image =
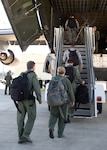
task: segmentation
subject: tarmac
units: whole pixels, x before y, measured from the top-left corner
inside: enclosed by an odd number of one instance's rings
[[[107,150],[107,104],[103,104],[103,110],[102,114],[99,114],[98,117],[94,118],[73,118],[71,119],[71,123],[66,124],[66,126],[64,132],[64,137],[62,138],[58,138],[57,135],[57,125],[56,123],[54,134],[55,138],[51,139],[49,138],[48,127],[49,113],[46,101],[44,100],[45,94],[44,96],[44,91],[41,91],[43,104],[42,102],[41,106],[37,101],[37,117],[35,121],[34,127],[31,134],[31,138],[33,141],[33,143],[30,143],[18,144],[17,128],[16,115],[17,111],[12,100],[11,101],[10,95],[4,95],[4,86],[1,86],[1,83],[0,86],[0,150],[66,150]]]

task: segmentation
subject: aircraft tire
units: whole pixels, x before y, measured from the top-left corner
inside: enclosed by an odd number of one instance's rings
[[[102,113],[102,103],[97,103],[97,106],[98,114],[101,113]]]

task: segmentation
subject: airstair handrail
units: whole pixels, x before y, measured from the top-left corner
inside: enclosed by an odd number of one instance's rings
[[[95,80],[93,67],[92,56],[92,42],[91,44],[92,36],[92,28],[88,27],[86,27],[84,31],[85,31],[85,43],[87,56],[88,70],[88,79],[89,77],[88,81],[89,80],[90,94],[90,100],[92,101],[94,97],[93,93],[94,91]]]
[[[54,43],[53,47],[54,45],[54,49],[56,56],[55,66],[54,73],[54,77],[56,75],[56,71],[58,66],[63,65],[61,64],[62,60],[62,55],[63,43],[63,39],[64,35],[62,34],[64,34],[64,30],[63,27],[60,26],[59,28],[54,28]]]

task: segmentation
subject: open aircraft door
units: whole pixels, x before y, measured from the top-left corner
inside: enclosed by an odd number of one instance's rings
[[[48,0],[42,1],[42,4],[40,0],[23,0],[19,1],[13,0],[12,1],[8,0],[2,0],[2,2],[8,17],[15,35],[20,46],[23,52],[24,51],[25,51],[30,44],[31,44],[42,35],[44,34],[47,40],[49,41],[50,37],[50,29],[51,19],[50,21],[51,15],[51,8],[50,4]]]

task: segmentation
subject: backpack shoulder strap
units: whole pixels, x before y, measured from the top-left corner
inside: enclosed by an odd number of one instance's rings
[[[25,72],[25,74],[30,74],[28,73],[34,72],[30,70],[30,71]]]
[[[20,76],[26,75],[32,72],[34,71],[28,71],[20,73],[19,77]]]
[[[72,50],[68,49],[69,52],[77,52],[76,48],[75,50]]]
[[[58,81],[54,78],[56,77],[51,77],[53,78],[50,80],[54,81]]]
[[[60,79],[61,80],[63,80],[65,77],[62,76]]]

